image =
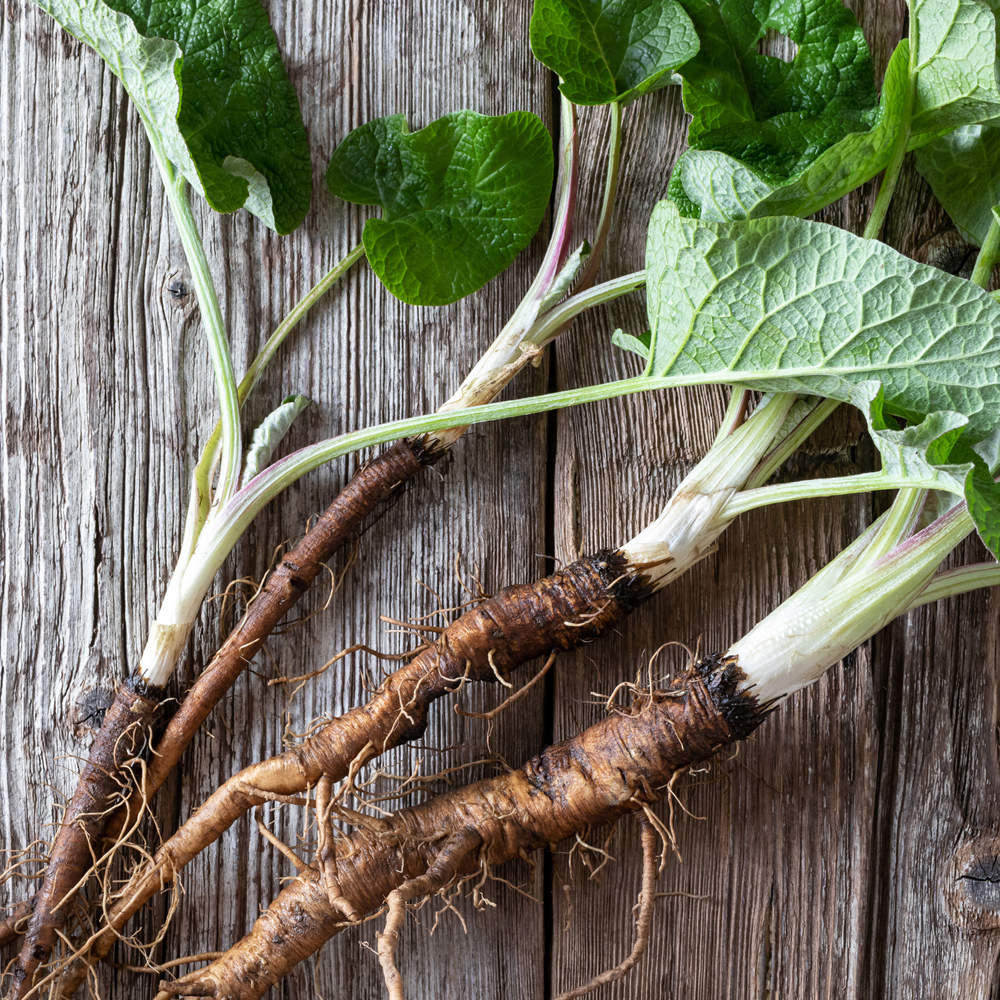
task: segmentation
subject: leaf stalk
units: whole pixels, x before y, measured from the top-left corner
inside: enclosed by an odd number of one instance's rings
[[[241,424],[238,391],[226,329],[200,235],[193,217],[187,193],[187,183],[182,174],[175,171],[159,141],[156,131],[146,122],[151,149],[164,182],[168,203],[177,226],[195,287],[214,371],[220,407],[220,420],[222,431],[221,462],[214,502],[225,503],[237,488],[242,460]]]
[[[990,226],[979,253],[970,280],[981,287],[987,288],[994,267],[1000,254],[1000,222],[995,213],[991,219]]]
[[[884,172],[872,211],[863,234],[864,238],[877,239],[882,229],[909,146],[915,94],[916,68],[915,63],[917,46],[915,37],[911,37],[909,48],[909,68],[906,93],[900,115],[900,127],[895,139],[890,160]],[[911,13],[910,18],[911,30],[915,31],[916,21]]]
[[[593,244],[593,251],[577,283],[576,291],[581,291],[593,285],[600,267],[607,242],[617,197],[622,141],[622,105],[616,101],[610,104],[610,133],[605,184],[597,231]]]

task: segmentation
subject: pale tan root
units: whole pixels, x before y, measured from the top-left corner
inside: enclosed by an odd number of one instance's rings
[[[492,710],[482,713],[471,712],[463,710],[457,703],[454,707],[456,713],[463,717],[487,720],[491,720],[501,713],[511,705],[523,697],[546,675],[556,661],[558,655],[558,651],[553,651],[548,658],[540,671],[528,682]]]
[[[172,969],[183,965],[210,962],[222,956],[225,952],[206,952],[201,954],[185,956],[161,964],[146,966],[141,966],[115,963],[113,967],[121,970],[141,974],[161,974]]]
[[[384,931],[377,935],[377,950],[390,1000],[405,1000],[403,981],[394,961],[394,956],[400,931],[405,920],[407,902],[415,897],[430,895],[441,891],[454,881],[462,864],[472,852],[478,850],[481,844],[481,837],[473,830],[466,829],[458,832],[448,839],[432,864],[424,875],[407,881],[387,896],[388,913]]]
[[[312,867],[297,855],[294,850],[282,841],[268,829],[263,819],[263,808],[259,805],[255,810],[255,818],[260,834],[294,865],[298,875]]]
[[[350,903],[343,894],[337,876],[337,856],[336,841],[333,833],[332,818],[336,803],[333,793],[334,781],[328,774],[319,779],[316,796],[316,811],[318,832],[317,855],[316,860],[331,906],[335,907],[351,922],[360,922],[364,917]]]
[[[658,875],[656,847],[658,839],[657,832],[643,813],[639,817],[643,851],[643,868],[635,944],[629,956],[615,967],[600,974],[585,984],[559,995],[555,1000],[572,1000],[585,995],[602,986],[622,978],[639,962],[649,943],[655,897],[655,883]]]

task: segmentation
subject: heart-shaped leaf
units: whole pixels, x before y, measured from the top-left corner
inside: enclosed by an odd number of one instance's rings
[[[551,190],[553,171],[552,143],[547,129],[535,115],[523,111],[492,118],[467,110],[447,115],[411,134],[402,114],[374,120],[351,132],[333,154],[325,179],[332,194],[357,204],[381,206],[382,217],[368,219],[362,235],[370,266],[389,290],[405,302],[422,305],[444,305],[468,295],[502,272],[530,241],[544,218]]]
[[[536,58],[555,72],[561,79],[560,89],[567,99],[579,105],[599,105],[617,101],[623,104],[671,82],[670,73],[698,53],[699,41],[693,24],[677,0],[536,0],[530,26],[531,47]]]
[[[187,0],[182,5],[170,0],[34,0],[65,29],[99,53],[126,86],[154,146],[164,153],[217,212],[232,212],[244,206],[279,233],[291,232],[305,217],[311,193],[311,166],[298,100],[283,65],[275,37],[259,0]]]

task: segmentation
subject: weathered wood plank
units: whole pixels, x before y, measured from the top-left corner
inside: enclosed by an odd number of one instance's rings
[[[596,997],[994,997],[999,939],[992,910],[977,910],[964,930],[950,920],[944,901],[974,883],[957,883],[951,854],[971,843],[961,861],[977,855],[988,872],[996,855],[995,626],[995,595],[975,594],[897,622],[812,688],[794,697],[734,758],[687,777],[674,809],[683,864],[671,857],[659,887],[664,892],[650,949],[631,978],[597,992]],[[555,678],[555,739],[575,731],[602,713],[591,692],[605,692],[636,673],[667,640],[722,649],[806,580],[884,507],[880,498],[801,504],[745,517],[724,535],[717,553],[641,611],[618,638],[583,652]],[[556,554],[569,559],[580,549],[619,544],[646,523],[710,443],[723,407],[720,394],[700,390],[559,413]],[[632,827],[618,833],[599,884],[587,883],[577,857],[570,891],[563,892],[569,860],[557,854],[551,879],[553,992],[586,980],[629,953],[634,925],[629,916],[640,878],[638,838]],[[608,254],[608,273],[631,270],[642,262],[642,225],[680,148],[679,94],[648,99],[631,113],[627,139],[652,155],[628,163],[617,242]],[[638,333],[645,323],[640,303],[612,304],[604,316],[583,320],[576,346],[556,345],[558,380],[566,386],[617,377],[623,362],[610,360],[598,346],[617,325]],[[911,255],[933,234],[949,227],[921,181],[909,172],[900,184],[884,239]],[[797,474],[838,475],[874,461],[853,420],[839,416],[811,442]],[[881,68],[902,31],[904,6],[868,3],[859,12]],[[861,232],[873,187],[826,211],[826,220]],[[655,677],[683,665],[683,650],[666,650],[656,659]],[[615,461],[592,464],[587,457],[613,450]],[[970,542],[963,561],[982,557]],[[595,830],[590,842],[602,847],[605,832]]]
[[[92,688],[104,699],[136,657],[177,544],[186,469],[212,418],[212,384],[202,346],[190,284],[138,123],[115,80],[92,54],[67,38],[30,4],[7,5],[2,29],[3,239],[3,380],[8,413],[3,458],[4,606],[3,649],[5,844],[25,847],[51,812],[52,787],[64,794],[74,785],[75,762],[56,758],[85,754],[92,729],[70,730],[69,715]],[[529,5],[371,4],[336,0],[310,9],[272,5],[271,15],[302,99],[316,167],[315,206],[303,231],[279,240],[243,214],[221,220],[198,210],[240,369],[295,299],[358,240],[365,212],[334,202],[321,188],[325,160],[350,128],[376,116],[404,111],[415,128],[460,106],[495,114],[524,107],[551,118],[551,81],[526,48],[512,53],[507,35],[526,27]],[[468,554],[487,590],[538,574],[545,545],[545,418],[477,430],[359,541],[355,564],[327,612],[269,644],[269,656],[214,717],[155,810],[159,825],[170,829],[232,770],[281,749],[287,695],[265,679],[315,668],[344,646],[360,640],[395,653],[410,643],[385,633],[379,614],[401,617],[433,611],[438,601],[415,582],[422,579],[450,607],[466,599],[452,569],[457,552]],[[288,391],[305,391],[316,403],[292,434],[290,448],[348,428],[429,411],[449,395],[525,290],[545,244],[540,238],[506,275],[473,300],[441,311],[405,307],[386,294],[368,271],[359,268],[316,314],[280,360],[280,381],[250,405],[250,424]],[[279,887],[289,868],[247,819],[189,868],[179,910],[158,955],[172,957],[225,947],[238,938]],[[473,954],[457,920],[446,916],[433,939],[413,923],[402,946],[416,992],[543,994],[543,912],[499,883],[488,891],[525,930],[526,949],[506,948],[503,921],[477,926],[476,961],[455,961],[455,954]],[[420,749],[391,756],[385,769],[407,773],[417,758],[432,772],[474,758],[469,744],[515,760],[542,741],[540,704],[496,732],[437,711],[425,747],[460,747],[452,754]],[[226,567],[224,579],[264,574],[277,543],[299,532],[355,466],[353,459],[313,475],[279,508],[264,513]],[[375,925],[365,925],[289,979],[283,996],[378,995],[378,965],[360,943],[374,941]],[[301,693],[290,710],[294,730],[361,701],[364,661],[356,657]],[[192,678],[218,642],[218,604],[204,615],[184,674]],[[136,995],[134,974],[104,972],[101,985],[108,995]],[[293,844],[301,816],[267,811],[268,825]],[[538,393],[548,377],[545,366],[522,377],[517,392]]]

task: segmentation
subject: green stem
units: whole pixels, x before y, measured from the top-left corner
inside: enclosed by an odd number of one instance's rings
[[[733,497],[725,507],[725,515],[733,517],[762,506],[802,499],[843,495],[851,495],[879,490],[914,488],[919,490],[940,488],[940,484],[932,479],[923,482],[910,477],[894,477],[878,472],[840,477],[835,477],[801,481],[745,490]]]
[[[704,384],[711,380],[702,375],[685,375],[671,378],[639,377],[522,399],[452,410],[440,410],[433,414],[404,419],[363,429],[305,447],[281,459],[260,474],[219,513],[220,526],[206,549],[233,544],[258,511],[268,502],[306,473],[344,454],[387,442],[482,422],[488,422],[637,393],[686,385]],[[203,554],[198,560],[204,565],[209,556]],[[605,288],[604,283],[591,292]]]
[[[821,399],[789,435],[782,439],[776,447],[763,459],[748,479],[744,488],[744,493],[762,486],[799,448],[811,435],[840,405],[840,401],[832,399]]]
[[[719,429],[712,445],[714,447],[734,433],[745,421],[745,417],[750,405],[751,391],[733,386],[728,404],[720,424]]]
[[[596,236],[592,246],[592,253],[578,280],[575,291],[579,292],[591,287],[596,278],[606,246],[617,196],[622,140],[622,106],[617,102],[611,102],[610,132],[607,167],[604,192]]]
[[[879,531],[866,548],[866,563],[871,564],[889,553],[912,534],[927,497],[927,489],[908,485],[899,489]]]
[[[239,400],[242,404],[258,382],[265,368],[282,343],[313,306],[365,253],[363,244],[359,243],[305,294],[275,329],[251,365],[238,387]]]
[[[862,236],[868,239],[877,239],[881,231],[898,179],[908,149],[915,91],[915,65],[916,39],[911,37],[909,49],[909,76],[904,105],[900,117],[900,127],[896,137],[889,163],[885,170],[871,215]],[[916,24],[911,14],[910,25]]]
[[[899,127],[888,166],[885,170],[872,212],[863,234],[865,239],[878,239],[908,150],[915,92],[917,38],[916,33],[916,21],[910,8],[911,37],[909,41],[908,80]],[[912,531],[926,500],[926,490],[908,486],[899,490],[885,520],[866,552],[866,561],[870,563],[890,551]]]
[[[646,271],[640,271],[615,278],[574,294],[568,299],[551,309],[536,324],[524,341],[540,348],[554,337],[565,326],[581,312],[596,305],[612,300],[642,287],[646,281]]]
[[[155,129],[150,126],[147,130],[153,155],[164,181],[168,202],[178,229],[195,286],[202,322],[206,332],[220,403],[220,420],[222,432],[221,464],[215,501],[224,503],[236,492],[242,460],[242,445],[239,398],[226,330],[211,274],[186,192],[187,183],[182,174],[176,172],[158,141]]]
[[[259,381],[266,367],[283,342],[311,308],[364,254],[363,244],[358,244],[306,293],[272,333],[239,384],[237,391],[241,407]],[[195,471],[195,487],[203,496],[211,473],[217,459],[222,432],[222,426],[220,421],[215,427],[204,448]]]
[[[995,563],[979,563],[938,573],[918,596],[910,606],[909,610],[950,597],[959,595],[980,588],[1000,586],[1000,567]]]
[[[1000,222],[995,214],[991,220],[990,227],[977,257],[971,280],[974,283],[985,289],[989,282],[995,264],[1000,254]]]

